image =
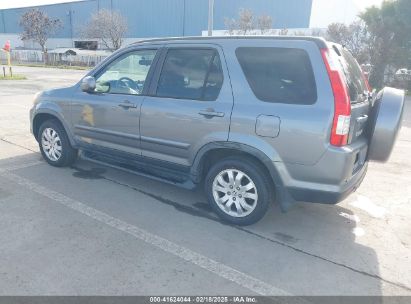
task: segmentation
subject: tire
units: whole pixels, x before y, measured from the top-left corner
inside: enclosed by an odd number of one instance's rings
[[[72,147],[70,143],[66,132],[60,122],[54,119],[48,120],[42,123],[39,129],[38,137],[39,147],[42,155],[45,160],[51,165],[57,167],[63,167],[71,165],[76,159],[78,154],[78,151]],[[47,149],[51,144],[53,148]]]
[[[265,214],[273,197],[273,193],[271,179],[260,166],[260,165],[246,158],[240,157],[228,157],[213,165],[208,172],[205,181],[205,190],[209,203],[216,214],[223,220],[231,224],[243,226],[254,224],[260,220]],[[232,172],[232,178],[230,183],[230,172]],[[241,177],[237,182],[236,177],[240,176]]]

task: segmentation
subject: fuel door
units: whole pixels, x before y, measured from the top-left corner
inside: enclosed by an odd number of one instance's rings
[[[270,115],[259,115],[256,120],[256,122],[255,131],[258,136],[276,138],[279,134],[281,121],[279,117]]]

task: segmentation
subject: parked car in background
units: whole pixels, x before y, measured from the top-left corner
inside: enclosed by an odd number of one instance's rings
[[[411,76],[411,70],[405,69],[407,68],[404,68],[397,70],[395,74],[397,76],[403,75],[407,76]]]
[[[188,188],[202,185],[213,209],[223,220],[236,225],[249,225],[261,219],[273,200],[285,210],[295,201],[335,204],[357,189],[366,174],[368,160],[387,161],[400,128],[405,92],[387,87],[377,94],[370,92],[358,63],[345,48],[319,38],[303,37],[206,37],[199,38],[155,39],[140,42],[119,50],[91,71],[77,84],[72,87],[43,92],[37,95],[30,113],[32,130],[45,160],[53,166],[66,166],[74,162],[80,149],[84,157],[120,168],[127,168],[148,176]]]
[[[395,87],[406,90],[411,91],[411,70],[405,69],[407,68],[403,68],[398,70],[397,70],[395,74],[393,84],[391,84]]]

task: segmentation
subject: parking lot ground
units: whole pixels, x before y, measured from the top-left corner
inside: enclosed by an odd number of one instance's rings
[[[402,130],[390,161],[385,164],[370,163],[368,174],[360,188],[343,202],[335,206],[300,203],[284,214],[274,205],[262,221],[252,226],[243,228],[222,224],[210,211],[201,190],[191,192],[129,173],[79,159],[71,168],[53,168],[42,161],[36,142],[29,133],[28,110],[36,91],[75,83],[86,72],[80,71],[17,67],[15,73],[26,74],[27,80],[1,82],[0,88],[0,295],[162,295],[179,294],[196,295],[237,294],[248,295],[265,294],[288,295],[411,295],[411,162],[409,158],[411,147],[411,100],[407,99]]]

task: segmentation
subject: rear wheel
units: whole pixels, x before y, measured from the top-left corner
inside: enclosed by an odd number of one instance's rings
[[[50,165],[58,167],[62,167],[70,165],[76,160],[77,156],[77,150],[71,147],[67,134],[64,129],[61,125],[57,120],[48,120],[43,122],[39,129],[39,135],[38,137],[40,150],[43,157]]]
[[[267,210],[271,201],[270,178],[259,165],[245,158],[231,157],[223,160],[212,166],[207,175],[205,182],[205,189],[210,205],[220,218],[232,224],[239,225],[250,225],[258,221],[263,217]]]

